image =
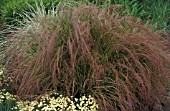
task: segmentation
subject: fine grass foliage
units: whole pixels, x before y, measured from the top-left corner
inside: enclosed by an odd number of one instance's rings
[[[164,45],[162,44],[166,41],[157,34],[143,25],[140,20],[129,16],[123,16],[119,13],[120,7],[114,5],[104,9],[102,8],[98,8],[91,4],[89,5],[83,4],[79,2],[61,2],[51,10],[47,11],[42,7],[37,7],[34,14],[33,12],[24,19],[25,23],[25,27],[16,31],[17,32],[11,34],[9,38],[7,38],[6,48],[3,59],[10,61],[7,67],[8,72],[7,77],[13,77],[12,87],[14,88],[13,93],[20,97],[23,100],[35,99],[40,95],[50,90],[57,90],[65,96],[79,98],[85,94],[93,96],[99,105],[99,110],[103,111],[114,110],[141,110],[148,109],[152,110],[152,106],[156,100],[160,100],[163,93],[163,82],[166,82],[166,74],[167,62],[169,62],[169,58],[164,50]]]
[[[2,13],[2,17],[1,17],[4,23],[4,24],[12,26],[17,26],[19,25],[18,21],[20,21],[24,18],[21,15],[27,11],[31,12],[29,11],[31,11],[30,8],[32,8],[28,6],[32,5],[30,6],[35,7],[36,5],[41,3],[42,2],[43,2],[45,7],[46,7],[46,10],[50,9],[52,4],[56,4],[60,1],[62,0],[11,0],[11,1],[4,4],[4,6],[2,6],[1,13]]]
[[[143,18],[144,21],[148,21],[149,20],[153,25],[153,27],[151,27],[155,30],[162,30],[167,31],[170,25],[170,1],[168,0],[153,0],[147,1],[149,0],[143,0],[140,4],[142,5],[144,10],[145,10],[145,13],[141,16],[139,17]]]

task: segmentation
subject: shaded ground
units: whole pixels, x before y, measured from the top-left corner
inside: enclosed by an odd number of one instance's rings
[[[170,111],[170,81],[169,84],[168,82],[169,86],[168,85],[166,89],[167,93],[168,94],[166,94],[161,102],[162,104],[163,111]],[[169,74],[170,72],[170,71],[168,72]],[[170,77],[168,77],[169,78],[170,80]],[[159,111],[159,110],[158,109],[158,111]]]
[[[165,100],[161,103],[164,103],[162,104],[163,108],[163,111],[170,111],[170,88],[168,92],[169,93],[165,96]]]
[[[167,91],[167,95],[165,95],[162,102],[163,104],[162,103],[163,107],[163,111],[170,111],[170,69],[169,69],[167,73],[168,73],[168,77],[169,81],[167,84],[166,91]],[[170,57],[170,28],[169,31],[167,35],[167,38],[169,42],[167,45],[169,50],[169,59]],[[170,67],[170,63],[169,66]]]

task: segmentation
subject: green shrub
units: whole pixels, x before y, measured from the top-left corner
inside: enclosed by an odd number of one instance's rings
[[[158,35],[147,28],[137,19],[127,16],[122,16],[119,12],[117,6],[112,6],[105,9],[96,8],[94,5],[87,5],[77,2],[62,2],[53,10],[45,11],[45,8],[40,6],[35,12],[36,13],[31,12],[30,17],[28,15],[28,21],[25,17],[26,24],[24,28],[18,30],[7,39],[6,48],[3,59],[10,61],[10,63],[6,69],[10,71],[7,74],[8,77],[13,77],[13,82],[12,86],[14,89],[13,94],[17,95],[22,99],[34,99],[27,95],[37,95],[42,94],[49,90],[54,89],[66,96],[78,98],[85,94],[90,95],[95,98],[101,111],[116,110],[142,110],[147,109],[152,110],[152,106],[157,99],[160,100],[163,93],[163,82],[165,82],[166,72],[166,65],[169,59],[164,49],[164,44],[159,44],[165,41]]]

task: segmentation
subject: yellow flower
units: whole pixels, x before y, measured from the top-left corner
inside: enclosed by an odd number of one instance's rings
[[[0,69],[0,75],[4,74],[3,73],[3,69]]]

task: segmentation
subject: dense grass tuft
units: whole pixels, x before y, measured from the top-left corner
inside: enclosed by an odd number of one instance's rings
[[[163,81],[165,81],[166,73],[166,65],[168,61],[168,57],[163,49],[165,48],[163,44],[164,40],[158,35],[142,25],[140,20],[130,17],[121,15],[115,5],[105,9],[101,9],[88,5],[68,2],[70,3],[62,3],[52,11],[48,11],[48,13],[38,13],[27,21],[27,28],[18,30],[10,35],[10,37],[7,41],[6,51],[4,54],[4,59],[10,62],[7,68],[8,71],[7,76],[13,77],[13,93],[17,95],[22,99],[34,99],[29,97],[34,97],[47,91],[55,89],[63,94],[68,96],[79,97],[85,94],[89,94],[96,98],[99,108],[103,111],[107,111],[115,109],[122,110],[143,110],[146,108],[152,110],[152,106],[156,100],[160,99],[163,92]],[[43,9],[38,11],[43,12]]]

